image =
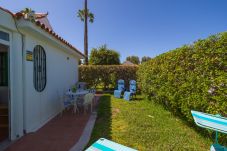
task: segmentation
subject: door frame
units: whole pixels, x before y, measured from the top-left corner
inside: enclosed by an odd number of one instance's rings
[[[11,61],[12,51],[11,52],[12,44],[12,33],[8,31],[5,29],[1,28],[1,25],[0,27],[0,31],[2,31],[8,34],[9,36],[9,41],[6,41],[2,39],[0,39],[0,44],[6,45],[8,48],[7,53],[8,51],[8,119],[9,123],[7,124],[9,124],[8,129],[9,133],[8,131],[8,139],[10,139],[11,141],[12,136],[11,132],[12,126],[11,128],[12,124],[10,123],[13,123],[12,118],[13,120],[12,116],[13,110],[12,112],[13,107],[12,109],[11,97],[12,99],[11,94],[11,74],[9,73],[12,73],[11,70],[12,69],[11,66],[12,65],[10,59]]]

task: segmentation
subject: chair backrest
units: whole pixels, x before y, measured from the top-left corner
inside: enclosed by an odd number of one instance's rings
[[[59,89],[57,92],[57,98],[60,104],[61,109],[62,111],[65,107],[69,105],[69,103],[72,98],[72,96],[66,95],[66,93],[64,90],[63,93],[60,93]],[[67,101],[67,105],[66,103]]]
[[[86,105],[91,104],[94,98],[94,94],[93,93],[89,93],[85,95],[84,98],[84,103],[82,104]]]
[[[121,79],[119,80],[118,81],[118,90],[122,90],[121,91],[125,89],[124,82],[125,81]]]
[[[220,132],[225,133],[227,134],[227,118],[223,117],[222,117],[219,115],[215,115],[199,112],[195,111],[191,111],[193,117],[196,124],[201,127],[209,129]]]
[[[96,92],[96,90],[94,89],[90,89],[88,90],[90,94],[91,93],[95,94]]]
[[[77,90],[85,90],[87,85],[87,83],[85,82],[79,82],[75,85],[77,86]]]
[[[134,80],[130,80],[130,84],[129,91],[132,92],[136,92],[136,81]]]

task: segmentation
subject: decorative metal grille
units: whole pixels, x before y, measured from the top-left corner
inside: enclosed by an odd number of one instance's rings
[[[34,49],[33,53],[34,61],[34,67],[33,80],[35,89],[39,92],[41,92],[45,89],[46,85],[47,78],[46,77],[46,55],[45,51],[43,47],[39,45],[37,45]]]

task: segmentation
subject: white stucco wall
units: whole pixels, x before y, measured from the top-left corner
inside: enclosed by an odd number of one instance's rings
[[[25,81],[24,79],[25,102],[26,106],[25,107],[26,115],[25,119],[26,125],[25,123],[25,128],[27,132],[33,132],[39,128],[58,113],[60,109],[60,102],[57,95],[63,95],[63,92],[67,90],[71,86],[77,82],[78,78],[78,59],[71,55],[64,52],[64,51],[57,47],[45,42],[44,40],[38,39],[31,35],[26,34],[25,39],[25,50],[33,51],[34,47],[37,45],[41,45],[44,49],[46,53],[46,60],[47,80],[46,87],[43,92],[37,92],[34,87],[33,80],[33,62],[29,61],[25,61],[24,66],[25,64]],[[69,60],[66,59],[69,58]],[[24,56],[25,58],[25,53]]]
[[[11,115],[11,139],[14,139],[23,135],[23,118],[24,120],[23,111],[23,73],[22,68],[23,64],[22,55],[22,45],[21,40],[22,42],[22,37],[20,33],[13,31],[15,32],[12,32],[11,42],[10,55],[10,92],[11,96],[10,103],[11,109],[10,107]]]
[[[82,56],[63,44],[59,41],[32,23],[25,21],[16,21],[19,31],[16,29],[15,22],[10,14],[0,9],[0,30],[1,30],[10,34],[9,48],[10,60],[10,104],[10,115],[11,133],[10,139],[13,140],[23,135],[23,129],[27,132],[33,132],[40,128],[49,120],[59,113],[60,109],[60,102],[58,99],[58,94],[62,95],[71,85],[76,83],[78,79],[78,60]],[[33,82],[33,62],[27,61],[25,60],[26,50],[32,51],[36,45],[40,45],[44,48],[46,53],[47,79],[46,87],[43,92],[37,92],[34,87]],[[23,49],[22,42],[24,38],[24,49]],[[19,27],[21,22],[23,27]],[[66,60],[68,56],[70,60]]]
[[[22,36],[18,32],[16,29],[15,22],[11,15],[11,14],[8,13],[0,9],[0,30],[5,32],[9,34],[10,38],[10,40],[7,45],[9,46],[9,61],[10,59],[9,68],[9,83],[10,95],[9,106],[10,114],[9,112],[10,118],[10,124],[9,122],[10,130],[10,134],[9,138],[13,140],[23,135],[23,96],[22,65]],[[4,44],[4,43],[5,42],[1,41],[0,42]]]
[[[8,13],[0,9],[0,25],[3,27],[5,27],[12,30],[16,30],[16,29],[13,18],[12,18],[11,14]]]

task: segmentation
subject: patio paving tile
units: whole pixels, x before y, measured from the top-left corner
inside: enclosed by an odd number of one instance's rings
[[[85,115],[82,113],[74,115],[73,115],[71,111],[69,111],[64,113],[62,117],[58,116],[53,119],[48,123],[36,132],[34,133],[30,133],[24,136],[7,148],[6,151],[30,151],[28,150],[37,151],[67,151],[78,141],[89,118],[90,114]]]

